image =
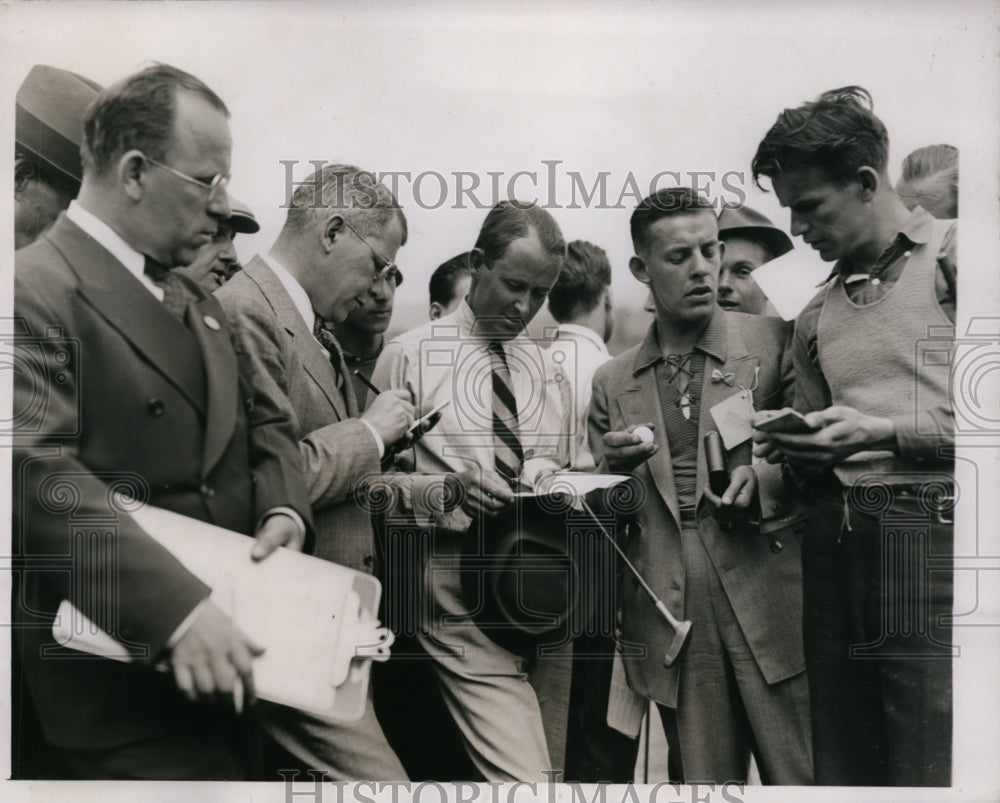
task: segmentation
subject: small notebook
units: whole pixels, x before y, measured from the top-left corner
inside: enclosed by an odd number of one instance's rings
[[[246,536],[148,505],[132,514],[139,526],[170,551],[192,573],[212,588],[211,600],[222,609],[247,636],[266,649],[254,662],[254,681],[257,697],[335,719],[356,722],[365,712],[371,660],[387,660],[393,636],[375,620],[382,588],[377,578],[282,547],[259,563],[250,560],[252,541]],[[53,636],[62,646],[131,663],[143,645],[124,645],[102,630],[65,599],[54,622]]]

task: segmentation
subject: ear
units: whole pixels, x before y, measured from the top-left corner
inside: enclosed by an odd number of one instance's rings
[[[120,184],[127,196],[134,202],[140,201],[144,193],[148,167],[146,160],[139,150],[131,150],[122,155],[118,161],[116,174]]]
[[[341,234],[344,228],[344,220],[341,214],[333,214],[325,221],[322,232],[322,243],[324,248],[327,252],[331,251],[336,240],[337,236]]]
[[[22,157],[18,157],[15,161],[15,180],[14,185],[15,199],[19,193],[24,191],[29,183],[37,177],[36,168],[26,159]]]
[[[856,174],[856,178],[860,186],[862,200],[866,202],[870,202],[878,190],[880,178],[877,172],[873,168],[866,166],[859,168]]]
[[[650,280],[644,260],[635,254],[629,261],[629,268],[635,278],[642,283],[646,285],[650,285]]]
[[[469,257],[469,265],[473,278],[476,277],[481,269],[487,266],[483,250],[479,248],[473,248]]]
[[[435,301],[436,302],[431,302],[429,313],[430,320],[435,320],[443,316],[443,308],[440,303]]]

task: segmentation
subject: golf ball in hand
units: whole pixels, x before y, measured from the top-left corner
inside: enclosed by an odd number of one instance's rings
[[[654,435],[651,429],[645,426],[638,426],[632,433],[637,436],[642,444],[648,444],[654,442]]]

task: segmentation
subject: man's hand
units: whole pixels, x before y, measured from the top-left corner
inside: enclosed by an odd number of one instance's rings
[[[262,523],[255,536],[255,543],[251,552],[252,559],[256,561],[262,560],[272,553],[281,545],[300,552],[306,538],[299,524],[290,516],[280,513],[275,513],[267,517]]]
[[[251,703],[254,697],[252,659],[262,654],[265,650],[253,642],[233,624],[225,614],[211,602],[206,602],[171,651],[170,662],[178,688],[189,700],[214,699],[217,695],[231,698],[239,713],[244,698]]]
[[[717,516],[720,508],[724,515],[733,516],[733,512],[741,514],[747,511],[753,503],[756,497],[758,489],[758,479],[756,474],[750,466],[743,465],[738,467],[732,472],[729,485],[721,497],[715,495],[707,484],[703,488],[704,497],[711,506],[713,514]]]
[[[639,426],[643,426],[651,430],[655,427],[651,422],[641,425],[633,425],[624,430],[606,432],[603,437],[604,458],[610,470],[615,473],[630,473],[657,452],[659,448],[654,441],[645,441],[634,432]]]
[[[495,517],[513,501],[514,497],[509,485],[499,474],[492,470],[474,467],[452,475],[462,484],[464,497],[462,508],[469,516],[490,518]]]
[[[823,467],[839,463],[854,454],[868,450],[894,450],[896,446],[894,425],[891,419],[866,415],[853,408],[835,405],[825,410],[810,413],[805,416],[808,423],[822,428],[815,432],[808,434],[754,433],[754,455],[764,457],[771,463],[779,462],[783,457],[796,464],[818,467]]]
[[[392,389],[378,394],[361,417],[376,430],[388,450],[398,441],[405,436],[414,419],[414,409],[409,391],[402,389]]]

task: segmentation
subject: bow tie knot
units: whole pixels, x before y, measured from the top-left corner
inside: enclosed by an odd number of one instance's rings
[[[732,372],[723,373],[717,368],[712,370],[710,377],[711,382],[715,384],[723,383],[729,386],[735,386],[735,376]]]

